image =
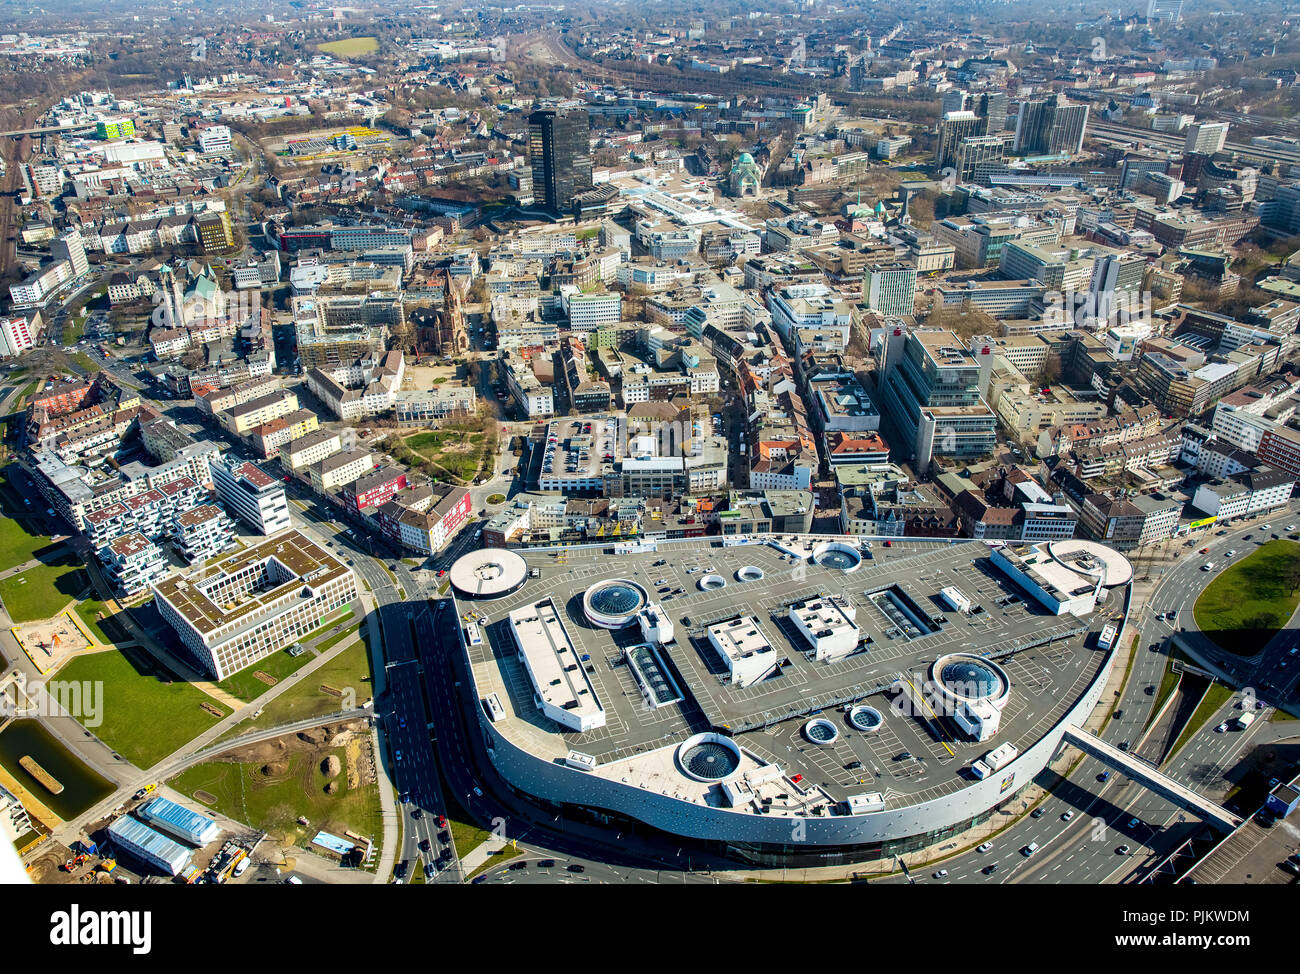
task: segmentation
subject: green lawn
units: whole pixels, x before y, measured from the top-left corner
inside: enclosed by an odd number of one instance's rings
[[[76,657],[58,671],[59,680],[102,681],[104,685],[103,725],[94,729],[95,734],[139,767],[148,768],[221,720],[201,707],[204,703],[216,705],[223,718],[230,712],[191,684],[179,681],[166,683],[171,677],[143,649],[130,648]]]
[[[319,829],[341,836],[348,831],[371,837],[377,845],[382,838],[382,818],[377,784],[363,784],[348,789],[346,770],[333,779],[341,790],[332,796],[324,792],[327,780],[319,768],[324,754],[332,754],[346,767],[345,749],[341,747],[322,752],[320,759],[307,752],[293,753],[274,764],[213,761],[183,771],[169,783],[181,793],[192,798],[200,790],[217,798],[211,808],[270,834],[278,840],[305,848]],[[311,825],[302,828],[295,819],[305,815]]]
[[[411,436],[405,441],[407,446],[414,450],[430,455],[430,448],[441,449],[445,444],[454,446],[467,441],[471,444],[480,444],[483,438],[483,433],[467,433],[456,431],[428,431]]]
[[[299,720],[336,712],[342,708],[343,702],[339,696],[321,691],[320,686],[326,685],[342,691],[349,686],[355,691],[357,704],[363,703],[373,696],[368,645],[364,639],[343,650],[335,657],[266,704],[260,717],[242,721],[225,733],[219,740],[227,740],[256,729],[264,729]]]
[[[346,639],[352,638],[359,630],[361,623],[358,623],[322,641],[314,647],[318,653],[323,654],[336,645]]]
[[[69,353],[69,357],[81,368],[88,374],[92,375],[98,371],[100,366],[97,362],[84,352],[80,351]]]
[[[83,309],[81,313],[66,322],[63,332],[63,345],[75,345],[83,337],[85,323],[89,314]]]
[[[106,604],[92,597],[81,600],[76,606],[76,612],[80,619],[102,644],[110,644],[128,638],[127,633],[118,622],[113,621],[111,612]],[[102,620],[97,618],[101,612],[106,617]]]
[[[482,873],[486,872],[524,854],[523,850],[508,843],[497,851],[489,855],[483,863],[466,876],[466,880],[470,880]]]
[[[0,570],[15,567],[37,557],[40,552],[50,548],[52,540],[49,536],[31,533],[24,525],[33,519],[27,518],[15,518],[6,510],[6,516],[0,519]]]
[[[85,590],[89,580],[81,568],[81,563],[71,551],[66,550],[34,567],[0,580],[0,597],[10,617],[16,622],[26,622],[50,618]]]
[[[250,702],[273,688],[274,684],[269,684],[257,678],[256,673],[263,672],[280,682],[317,657],[307,650],[296,657],[290,655],[286,649],[282,649],[217,683],[218,687],[245,702]]]
[[[491,837],[490,832],[470,823],[468,815],[451,794],[444,792],[444,797],[449,829],[451,833],[457,856],[462,858]]]
[[[49,536],[37,533],[33,529],[38,520],[32,513],[36,502],[29,506],[23,503],[24,494],[10,480],[10,468],[0,469],[0,506],[6,516],[0,519],[0,569],[11,568],[37,557],[39,552],[50,547],[51,541]]]
[[[1198,628],[1227,651],[1243,656],[1254,656],[1287,623],[1300,601],[1300,543],[1281,539],[1271,541],[1222,572],[1204,591],[1194,605],[1194,617]]]
[[[26,386],[22,391],[20,399],[15,404],[16,409],[21,409],[25,404],[26,400],[32,396],[41,386],[41,381],[37,380]]]

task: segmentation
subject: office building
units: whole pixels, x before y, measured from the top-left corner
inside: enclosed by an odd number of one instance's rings
[[[227,251],[234,246],[234,237],[229,214],[224,211],[215,212],[209,211],[196,220],[196,231],[204,253],[209,254]]]
[[[90,267],[85,251],[83,240],[78,232],[74,230],[66,233],[51,242],[51,253],[55,260],[65,260],[70,264],[71,280],[78,280],[89,271]]]
[[[155,603],[163,619],[173,628],[194,661],[218,681],[266,657],[316,629],[331,614],[349,605],[359,595],[355,575],[340,561],[297,531],[290,531],[230,555],[205,568],[186,575],[176,575],[153,587]]]
[[[107,119],[96,122],[96,137],[101,140],[108,140],[133,137],[135,133],[134,121],[130,119]]]
[[[567,210],[574,196],[592,188],[589,125],[588,114],[584,111],[562,112],[552,109],[535,110],[529,117],[529,149],[535,198],[549,210],[559,212]]]
[[[868,265],[863,270],[863,295],[868,307],[873,311],[889,316],[910,315],[914,313],[917,273],[915,266],[903,263]]]
[[[960,182],[969,182],[974,180],[978,166],[987,163],[1000,163],[1004,157],[1005,143],[1001,135],[982,135],[962,138],[958,144],[953,165],[957,172],[957,177]]]
[[[231,132],[228,126],[222,125],[211,125],[199,131],[197,138],[199,148],[201,152],[206,154],[210,153],[227,152],[231,151]]]
[[[965,348],[953,333],[944,329],[926,329],[908,333],[900,353],[888,359],[881,394],[883,411],[894,432],[888,438],[891,445],[913,459],[916,469],[924,470],[935,455],[954,458],[981,457],[991,453],[996,440],[996,416],[984,403],[979,393],[980,356]],[[988,346],[981,346],[980,355],[992,355]]]
[[[986,120],[970,110],[948,112],[944,115],[940,124],[938,142],[936,152],[935,166],[940,170],[951,167],[955,168],[958,160],[958,149],[963,139],[985,135]]]
[[[269,476],[253,463],[231,458],[223,458],[211,464],[212,483],[217,495],[235,516],[265,535],[271,535],[291,526],[286,496],[281,482]]]
[[[1185,154],[1195,154],[1210,155],[1223,150],[1229,126],[1228,122],[1199,122],[1188,126],[1184,149]]]
[[[1021,101],[1015,131],[1015,151],[1030,156],[1055,155],[1072,155],[1081,152],[1090,106],[1071,104],[1058,94],[1045,100]]]

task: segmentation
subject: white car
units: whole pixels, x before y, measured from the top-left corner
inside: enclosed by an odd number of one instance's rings
[[[986,842],[977,847],[976,851],[980,853],[985,853],[989,851],[992,847],[992,842]]]
[[[1215,728],[1216,733],[1225,733],[1227,729],[1227,723],[1223,722]]]
[[[1236,549],[1230,549],[1225,552],[1225,557],[1233,557],[1236,553]]]

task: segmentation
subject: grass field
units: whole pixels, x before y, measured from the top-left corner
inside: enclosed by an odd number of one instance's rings
[[[376,52],[379,47],[378,38],[371,36],[350,38],[318,44],[317,48],[321,52],[342,57],[364,56]]]
[[[10,511],[6,510],[6,516],[0,519],[0,569],[12,568],[36,557],[51,546],[51,537],[44,535],[30,533],[26,525],[31,520],[27,518],[18,519],[10,516]]]
[[[106,604],[94,598],[86,598],[76,604],[76,614],[101,643],[110,644],[126,638],[126,633],[116,621],[112,621],[112,614]],[[106,618],[101,622],[97,617],[101,612]]]
[[[49,618],[85,590],[88,580],[75,553],[65,549],[61,553],[44,558],[41,564],[0,581],[0,597],[10,617],[16,622],[26,622]]]
[[[1194,605],[1194,617],[1198,628],[1225,650],[1241,656],[1253,656],[1287,623],[1300,601],[1300,543],[1282,539],[1271,541],[1225,570],[1206,587]]]
[[[99,363],[84,352],[80,351],[76,351],[68,355],[73,362],[88,374],[93,374],[99,370]]]
[[[245,702],[250,702],[270,690],[276,684],[268,684],[254,675],[259,672],[267,674],[278,682],[283,680],[317,657],[305,651],[296,657],[290,655],[285,648],[276,652],[217,683],[218,687]]]
[[[10,479],[11,467],[0,470],[0,508],[5,516],[0,519],[0,569],[11,568],[37,557],[51,546],[51,537],[34,531],[34,526],[40,521],[32,514],[36,504],[29,506],[23,503],[24,494]]]
[[[340,747],[318,753],[300,752],[287,755],[279,768],[259,762],[209,762],[184,771],[170,782],[181,793],[191,797],[199,790],[216,797],[215,810],[264,831],[279,839],[305,848],[317,831],[322,829],[341,836],[348,830],[379,840],[382,834],[382,821],[377,784],[364,784],[348,789],[345,772],[334,779],[340,786],[339,794],[329,795],[323,791],[328,780],[320,770],[320,759],[331,754],[346,766],[345,749]],[[297,816],[305,816],[311,823],[306,829],[296,823]]]
[[[373,695],[368,645],[364,639],[341,651],[335,658],[326,663],[264,706],[261,716],[255,719],[242,721],[221,736],[220,740],[227,740],[256,729],[263,729],[298,720],[338,712],[343,706],[342,698],[319,689],[323,684],[340,690],[350,687],[355,691],[357,704],[362,703]]]
[[[361,624],[358,623],[321,641],[315,648],[319,653],[323,654],[334,646],[343,641],[352,638],[358,631]]]
[[[97,736],[139,767],[148,768],[218,722],[220,718],[201,708],[204,703],[216,705],[224,718],[230,713],[197,688],[185,682],[162,682],[168,677],[145,651],[132,648],[95,653],[75,658],[59,670],[58,679],[103,682],[103,724],[93,730]]]

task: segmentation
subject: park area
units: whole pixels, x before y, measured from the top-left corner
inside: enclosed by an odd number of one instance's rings
[[[1287,624],[1300,601],[1300,543],[1284,539],[1271,541],[1221,572],[1205,589],[1195,603],[1194,616],[1198,628],[1226,651],[1245,657],[1254,656]]]
[[[233,749],[210,761],[186,770],[170,782],[177,791],[225,815],[267,832],[280,845],[306,847],[319,829],[343,836],[349,831],[379,841],[382,824],[372,740],[364,722],[325,726]],[[305,817],[309,825],[299,824],[298,817]]]
[[[228,715],[230,711],[193,685],[176,679],[139,647],[93,653],[76,657],[59,670],[58,679],[68,681],[101,681],[103,685],[103,704],[102,725],[91,729],[99,738],[138,767],[149,768]]]
[[[442,429],[421,431],[407,435],[393,450],[393,460],[419,469],[432,478],[463,485],[472,481],[483,471],[491,472],[497,444],[494,420],[473,419],[463,422],[449,424]]]

